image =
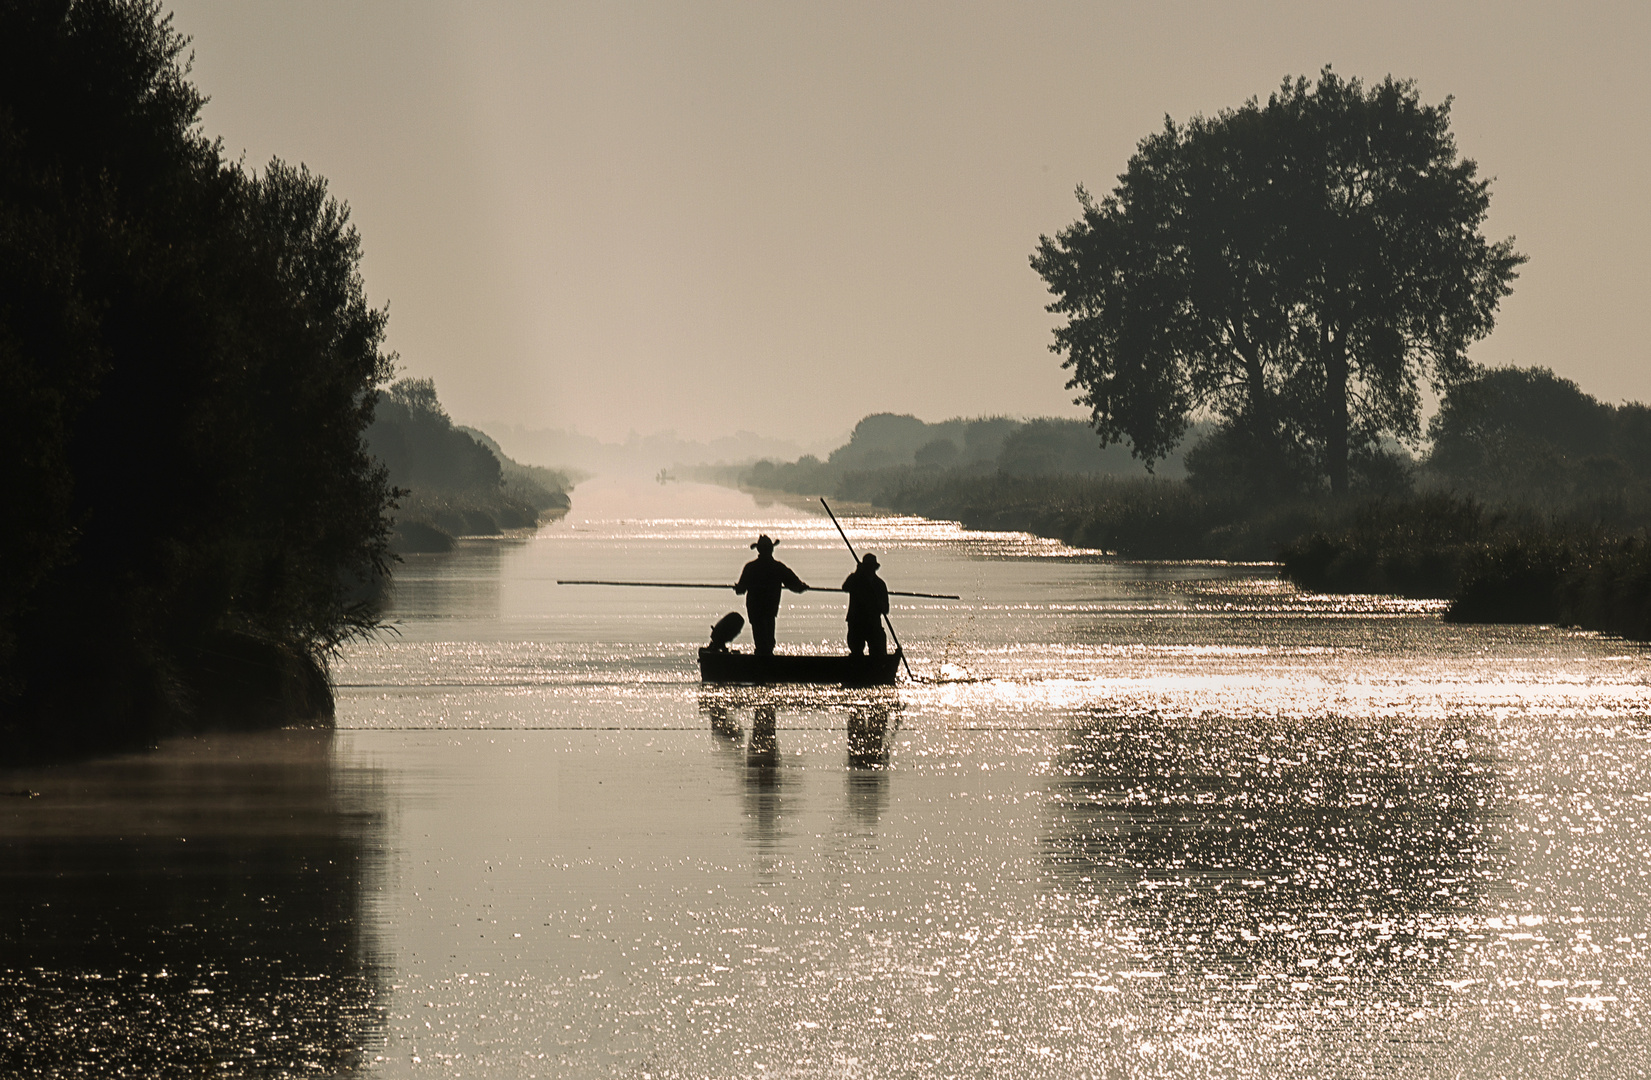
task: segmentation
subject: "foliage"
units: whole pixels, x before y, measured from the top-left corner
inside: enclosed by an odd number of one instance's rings
[[[492,452],[500,465],[502,480],[502,490],[505,497],[528,505],[538,512],[565,511],[571,504],[567,494],[574,486],[574,475],[567,470],[522,464],[507,456],[496,441],[481,431],[466,427],[456,429],[473,438],[476,443]]]
[[[1472,499],[1431,492],[1410,500],[1373,502],[1360,507],[1343,523],[1322,526],[1283,546],[1284,575],[1303,588],[1324,592],[1391,593],[1410,597],[1450,599],[1445,618],[1459,622],[1570,624],[1651,641],[1651,548],[1643,535],[1618,535],[1587,523],[1553,519],[1529,510],[1491,510]]]
[[[847,443],[833,451],[825,461],[808,454],[791,463],[762,460],[738,473],[737,481],[753,487],[805,494],[840,494],[844,478],[850,474],[914,466],[926,472],[945,473],[960,471],[976,477],[1000,472],[1016,476],[1144,476],[1143,468],[1120,447],[1101,447],[1092,429],[1079,419],[1037,418],[1023,421],[1005,417],[955,418],[928,424],[914,417],[878,413],[861,420]],[[1161,475],[1182,472],[1178,458],[1170,460],[1159,470]]]
[[[1488,513],[1480,503],[1435,492],[1412,500],[1379,499],[1357,506],[1346,521],[1332,525],[1324,524],[1284,545],[1280,554],[1284,575],[1302,587],[1319,593],[1394,593],[1417,598],[1449,598],[1459,590],[1464,566],[1472,546],[1495,534],[1503,525],[1503,517]]]
[[[1090,475],[1016,476],[1002,472],[983,475],[925,473],[908,467],[846,474],[836,492],[844,498],[869,503],[903,513],[956,520],[970,528],[1029,532],[1073,544],[1137,558],[1223,558],[1266,557],[1267,546],[1259,555],[1246,538],[1215,534],[1234,519],[1234,508],[1222,500],[1197,493],[1183,483],[1147,477],[1127,478]]]
[[[456,429],[438,402],[433,379],[401,379],[381,394],[374,421],[368,432],[368,445],[373,455],[387,467],[390,480],[397,488],[426,491],[492,491],[503,486],[502,467],[497,456],[464,431]]]
[[[381,393],[375,417],[366,437],[370,451],[385,467],[397,497],[393,545],[399,553],[447,551],[459,535],[498,535],[503,529],[533,527],[545,511],[567,510],[568,477],[553,470],[521,465],[507,457],[497,443],[479,431],[454,426],[439,402],[433,380],[402,378]]]
[[[1122,446],[1101,447],[1091,426],[1080,420],[1056,418],[1036,418],[1019,425],[1004,438],[994,463],[999,471],[1016,476],[1101,475],[1131,475],[1141,471]],[[1168,468],[1159,467],[1159,476],[1180,472],[1175,462],[1168,462]]]
[[[1557,623],[1561,621],[1560,588],[1578,565],[1580,545],[1573,538],[1555,530],[1536,528],[1498,537],[1467,549],[1446,617],[1448,621],[1483,623]]]
[[[1056,298],[1047,309],[1066,318],[1053,344],[1104,442],[1127,440],[1138,457],[1155,462],[1181,441],[1193,416],[1212,414],[1255,467],[1309,475],[1339,494],[1349,490],[1351,461],[1385,436],[1418,437],[1421,377],[1445,388],[1471,373],[1464,349],[1492,329],[1494,314],[1523,260],[1507,241],[1491,244],[1479,232],[1490,194],[1473,161],[1459,158],[1449,128],[1449,105],[1423,105],[1412,83],[1388,79],[1367,89],[1324,69],[1316,84],[1289,79],[1267,101],[1165,127],[1142,141],[1112,194],[1098,202],[1079,188],[1082,217],[1054,238],[1043,236],[1031,262]]]
[[[957,466],[989,466],[997,456],[1005,439],[1020,426],[1020,422],[1008,417],[955,418],[932,424],[906,414],[879,413],[866,416],[857,424],[848,441],[829,455],[829,464],[839,470],[862,469],[914,464]]]
[[[141,741],[215,708],[198,674],[205,659],[262,648],[309,665],[344,638],[371,630],[375,617],[363,598],[388,570],[386,474],[368,458],[362,439],[392,361],[381,349],[386,317],[364,299],[358,235],[320,177],[274,160],[260,176],[228,162],[199,129],[200,98],[180,61],[186,44],[152,0],[15,0],[0,7],[0,426],[8,453],[4,495],[12,524],[0,537],[9,571],[0,590],[0,702],[12,747],[88,747]]]
[[[1651,544],[1643,533],[1598,545],[1562,580],[1559,589],[1559,621],[1643,641],[1651,641]]]
[[[1599,401],[1545,368],[1504,368],[1485,371],[1448,393],[1430,427],[1434,447],[1427,466],[1430,481],[1489,499],[1538,506],[1561,517],[1623,529],[1651,522],[1651,411],[1636,403],[1616,407]]]

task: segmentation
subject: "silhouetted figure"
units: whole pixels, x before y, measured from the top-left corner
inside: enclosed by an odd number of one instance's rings
[[[746,595],[747,611],[755,643],[755,654],[765,656],[773,654],[775,642],[775,622],[780,604],[782,588],[800,593],[808,590],[809,586],[803,582],[787,567],[773,558],[774,540],[762,534],[751,547],[757,550],[758,557],[746,564],[733,591]]]
[[[886,638],[882,623],[889,610],[888,588],[876,573],[879,564],[874,554],[868,553],[862,557],[856,570],[845,579],[842,588],[849,596],[847,615],[847,641],[850,653],[857,656],[862,655],[862,649],[869,647],[870,656],[886,655]]]

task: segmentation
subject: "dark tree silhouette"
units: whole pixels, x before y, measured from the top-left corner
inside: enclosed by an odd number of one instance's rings
[[[1419,435],[1420,379],[1444,388],[1471,373],[1465,348],[1491,331],[1495,312],[1523,259],[1508,240],[1490,244],[1480,232],[1490,194],[1473,161],[1459,158],[1449,127],[1449,104],[1423,105],[1412,82],[1388,79],[1367,89],[1324,69],[1316,83],[1289,79],[1268,99],[1178,125],[1167,117],[1164,130],[1143,140],[1112,194],[1098,202],[1080,187],[1081,218],[1053,238],[1043,236],[1031,262],[1056,298],[1047,310],[1066,317],[1053,345],[1104,443],[1124,440],[1149,464],[1176,446],[1194,415],[1213,413],[1234,452],[1250,454],[1263,469],[1298,469],[1339,493],[1348,489],[1350,464],[1386,434],[1410,440]]]
[[[251,720],[293,705],[324,710],[330,703],[318,663],[337,642],[374,624],[364,597],[387,570],[387,483],[362,438],[393,362],[381,349],[386,317],[365,300],[358,237],[321,178],[275,160],[259,176],[227,161],[199,127],[202,98],[187,81],[183,39],[152,0],[12,0],[0,5],[0,434],[7,456],[0,482],[8,522],[0,541],[0,733],[8,749],[83,750],[143,741],[227,710]],[[295,703],[268,672],[285,669],[309,687]]]

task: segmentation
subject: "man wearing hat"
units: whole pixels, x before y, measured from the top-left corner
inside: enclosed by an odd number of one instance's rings
[[[810,589],[787,566],[773,558],[774,541],[764,533],[750,546],[758,552],[758,557],[746,564],[734,591],[747,597],[747,612],[755,643],[756,655],[772,656],[775,643],[775,623],[780,604],[782,588],[801,593]]]
[[[888,588],[877,574],[879,564],[875,554],[867,553],[861,559],[858,568],[845,579],[842,588],[849,596],[847,616],[847,640],[851,655],[860,656],[863,648],[869,647],[870,656],[886,655],[886,638],[883,628],[883,618],[889,611]]]

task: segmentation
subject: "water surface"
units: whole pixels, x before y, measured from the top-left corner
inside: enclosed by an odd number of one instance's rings
[[[68,1075],[79,1062],[122,1061],[129,1072],[591,1077],[1643,1075],[1646,1035],[1650,697],[1644,648],[1565,629],[1448,626],[1431,603],[1301,595],[1265,567],[1115,562],[1032,538],[896,517],[844,522],[896,589],[964,594],[964,601],[906,601],[893,614],[920,680],[877,691],[702,688],[692,658],[732,593],[557,587],[557,577],[732,581],[759,530],[782,540],[777,554],[813,584],[838,585],[853,565],[828,519],[717,488],[597,481],[578,490],[573,514],[528,540],[463,542],[451,555],[410,557],[400,577],[392,635],[353,648],[339,665],[339,730],[179,742],[142,757],[5,777],[0,826],[5,861],[4,1065]],[[782,649],[840,649],[842,596],[790,598],[779,622]]]

